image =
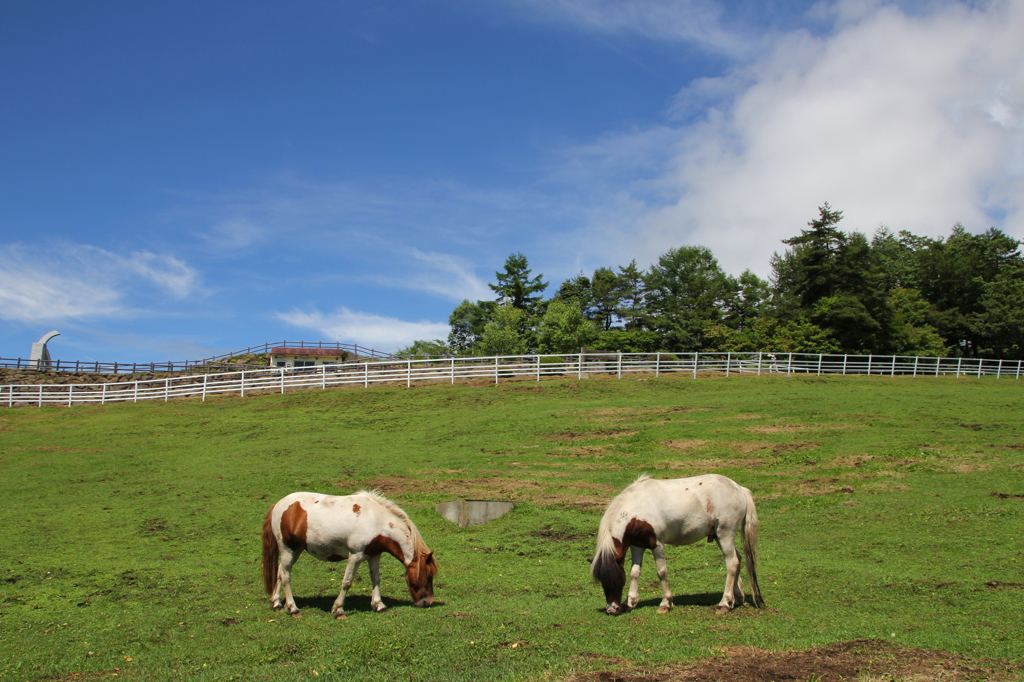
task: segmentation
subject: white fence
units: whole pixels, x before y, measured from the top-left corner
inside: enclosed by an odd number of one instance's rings
[[[593,374],[610,374],[620,379],[629,374],[684,374],[696,378],[700,372],[723,374],[790,375],[856,374],[890,376],[935,376],[1021,378],[1022,361],[902,356],[735,353],[644,354],[587,352],[583,354],[437,358],[340,364],[305,368],[273,368],[135,381],[88,384],[36,384],[0,386],[0,406],[66,406],[189,397],[205,397],[220,394],[248,395],[257,392],[282,392],[286,390],[395,383],[411,386],[412,382],[487,380],[495,383],[514,378],[539,380],[543,377],[584,378]]]

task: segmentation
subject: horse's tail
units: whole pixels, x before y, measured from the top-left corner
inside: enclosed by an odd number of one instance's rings
[[[765,603],[758,584],[756,565],[757,556],[756,552],[758,535],[758,521],[755,504],[750,490],[743,488],[746,499],[746,509],[744,531],[744,551],[747,567],[748,576],[750,581],[754,606],[758,608],[764,608]]]
[[[604,588],[606,595],[620,595],[625,584],[625,574],[624,567],[618,563],[611,527],[611,522],[614,517],[611,509],[614,505],[614,500],[600,522],[596,552],[592,562],[591,571],[594,580],[601,583]]]
[[[276,504],[271,506],[264,521],[262,533],[262,547],[263,551],[262,568],[265,591],[269,594],[273,594],[276,584],[278,571],[279,553],[278,543],[273,531],[272,518]]]

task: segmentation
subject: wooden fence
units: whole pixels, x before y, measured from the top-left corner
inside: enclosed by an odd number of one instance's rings
[[[411,385],[413,381],[455,382],[484,379],[499,384],[502,380],[559,377],[583,379],[593,374],[611,374],[620,379],[631,374],[685,374],[696,379],[701,372],[721,375],[748,374],[779,376],[827,374],[930,377],[935,376],[1021,378],[1022,361],[901,356],[732,353],[651,354],[603,353],[596,357],[587,354],[478,357],[348,363],[301,368],[271,368],[121,382],[85,384],[28,384],[0,386],[0,406],[66,406],[193,397],[202,399],[219,394],[248,395],[285,390],[385,384]]]

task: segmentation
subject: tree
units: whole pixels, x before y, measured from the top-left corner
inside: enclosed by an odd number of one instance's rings
[[[700,246],[687,246],[671,249],[660,257],[645,277],[646,301],[645,325],[664,336],[672,351],[694,351],[702,349],[704,329],[721,318],[723,301],[730,292],[729,280],[708,248]]]
[[[593,323],[585,318],[581,309],[571,301],[556,299],[550,302],[538,328],[538,334],[540,351],[544,353],[576,353],[597,335]]]
[[[531,272],[526,257],[520,253],[513,253],[506,259],[503,272],[495,272],[497,283],[488,285],[497,295],[497,301],[508,300],[513,307],[525,311],[530,315],[534,315],[542,298],[543,291],[547,288],[548,284],[542,280],[543,274],[530,278]]]
[[[633,329],[641,327],[641,318],[643,314],[644,299],[646,290],[645,285],[644,273],[637,269],[635,258],[625,267],[620,266],[617,277],[619,284],[619,307],[616,311],[616,316],[623,320],[626,330]]]
[[[496,305],[493,301],[473,303],[466,299],[454,309],[449,318],[450,331],[447,344],[453,353],[469,353],[479,341],[484,331],[485,326],[493,314]]]
[[[397,356],[441,356],[452,355],[451,350],[444,341],[438,339],[433,340],[420,340],[414,341],[411,345],[396,352]]]
[[[591,304],[588,311],[588,318],[594,321],[600,329],[605,330],[611,329],[619,304],[621,292],[620,282],[614,271],[609,268],[602,267],[595,270],[591,282]]]
[[[527,313],[523,310],[515,307],[509,303],[495,307],[491,321],[487,322],[476,348],[483,355],[489,356],[500,355],[514,355],[527,353],[529,349],[528,339],[523,334],[527,319]]]

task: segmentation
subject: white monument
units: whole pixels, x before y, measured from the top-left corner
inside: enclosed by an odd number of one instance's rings
[[[44,369],[50,367],[51,358],[46,344],[60,333],[54,330],[42,336],[39,341],[32,344],[30,359],[30,367],[37,369]]]

